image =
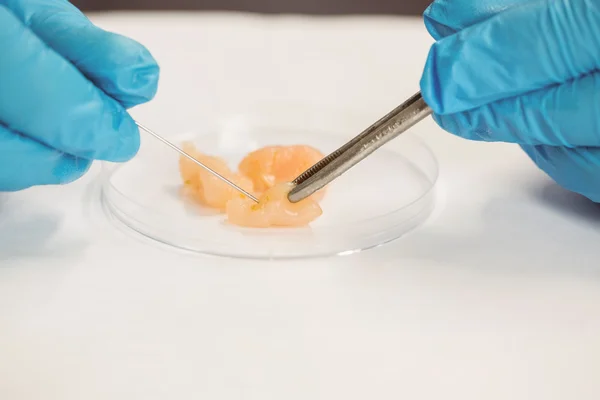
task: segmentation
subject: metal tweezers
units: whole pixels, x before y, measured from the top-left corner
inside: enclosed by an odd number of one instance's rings
[[[318,162],[300,175],[292,182],[294,186],[288,195],[289,201],[293,203],[301,201],[330,183],[386,143],[395,138],[431,114],[431,110],[425,102],[419,92],[348,142]]]

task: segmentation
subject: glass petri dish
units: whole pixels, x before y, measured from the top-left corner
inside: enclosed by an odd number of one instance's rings
[[[308,227],[256,229],[233,226],[227,223],[225,217],[184,200],[180,194],[181,179],[178,168],[179,154],[151,136],[142,134],[142,143],[139,153],[133,160],[123,164],[102,163],[102,207],[113,220],[129,229],[168,246],[197,253],[240,258],[267,259],[302,258],[350,254],[384,244],[400,237],[425,222],[435,207],[435,186],[438,176],[438,164],[434,155],[423,142],[410,133],[402,135],[378,150],[329,185],[321,206],[324,214]],[[226,159],[234,169],[248,152],[263,146],[306,144],[317,148],[326,154],[336,149],[371,123],[371,119],[360,117],[356,112],[275,105],[221,115],[189,132],[165,137],[176,144],[192,140],[200,151]]]

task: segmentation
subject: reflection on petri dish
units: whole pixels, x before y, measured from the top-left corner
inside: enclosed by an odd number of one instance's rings
[[[181,180],[178,168],[179,154],[157,140],[142,133],[142,144],[139,154],[130,162],[123,164],[103,163],[103,206],[112,218],[130,229],[169,246],[198,253],[241,258],[301,258],[348,254],[380,245],[398,238],[422,224],[430,215],[435,205],[434,190],[438,175],[438,163],[426,145],[408,132],[381,148],[332,183],[321,203],[324,214],[308,227],[258,229],[237,227],[227,223],[224,216],[184,200],[180,194]],[[279,106],[219,117],[191,133],[165,137],[176,144],[192,140],[199,151],[225,158],[234,170],[247,153],[263,146],[278,145],[307,144],[328,154],[364,129],[369,123],[350,112],[293,108],[285,109]]]

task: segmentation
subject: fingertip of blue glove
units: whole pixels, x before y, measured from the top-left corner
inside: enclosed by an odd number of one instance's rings
[[[438,64],[436,58],[437,44],[434,44],[430,49],[421,78],[419,83],[422,97],[426,104],[432,109],[433,113],[440,114],[444,114],[445,112],[443,103],[439,100],[442,98],[441,87],[438,75]]]
[[[124,72],[121,78],[115,77],[121,85],[120,91],[115,94],[123,105],[128,108],[147,102],[153,99],[157,93],[160,73],[160,68],[156,60],[146,47],[134,40],[117,34],[112,34],[113,38],[120,43],[114,44],[114,49],[122,49],[121,57],[116,60],[114,67],[116,71],[120,70]],[[131,68],[128,73],[125,73],[129,64]]]
[[[97,83],[107,94],[119,101],[122,106],[128,109],[151,101],[156,95],[158,88],[160,70],[157,64],[148,63],[147,65],[135,67],[129,74],[122,74],[102,83]]]
[[[435,113],[440,114],[444,114],[444,108],[441,102],[442,96],[438,70],[439,64],[438,50],[439,46],[436,41],[430,48],[420,82],[421,92],[424,100]],[[443,22],[447,15],[446,6],[437,2],[433,2],[425,11],[423,15],[425,27],[432,37],[438,41],[457,32],[455,30]]]
[[[53,182],[49,182],[48,184],[69,184],[83,177],[89,170],[92,164],[92,161],[87,159],[65,155],[54,169],[52,174],[55,179]]]
[[[140,132],[135,122],[125,110],[119,110],[114,117],[114,130],[118,136],[116,139],[115,144],[108,149],[105,154],[97,155],[95,158],[113,162],[126,162],[133,158],[139,150],[140,146]]]
[[[133,77],[134,85],[140,88],[138,96],[134,101],[138,104],[152,100],[157,93],[160,73],[160,66],[155,62],[146,64],[146,66],[137,70]]]
[[[445,12],[445,8],[434,2],[426,9],[423,15],[424,19],[424,23],[427,30],[430,35],[436,40],[449,36],[457,32],[457,31],[449,26],[443,22],[441,22],[446,14]]]
[[[485,114],[485,110],[478,110],[471,112],[446,115],[433,114],[432,117],[438,126],[447,132],[459,137],[469,140],[487,142],[491,142],[498,141],[492,127],[487,124],[489,114]],[[515,141],[511,138],[507,136],[506,140],[511,141]]]
[[[487,139],[477,135],[472,131],[465,129],[465,125],[469,125],[464,121],[459,121],[461,118],[464,119],[464,115],[460,114],[452,115],[440,115],[434,113],[432,117],[436,124],[442,129],[447,132],[459,137],[470,140],[475,140],[484,141]]]
[[[82,119],[77,124],[65,128],[65,132],[71,132],[86,122],[87,127],[82,130],[77,138],[72,137],[69,146],[59,145],[62,150],[70,154],[87,159],[114,162],[123,162],[128,161],[136,155],[140,147],[140,134],[136,123],[125,109],[113,99],[103,95],[102,101],[94,106],[104,110],[101,114],[83,115],[77,116]]]
[[[140,136],[138,128],[136,126],[134,131],[130,135],[126,135],[120,138],[120,144],[112,156],[110,161],[117,162],[125,162],[130,160],[137,155],[140,148]]]
[[[474,81],[474,66],[470,64],[472,56],[465,47],[465,40],[461,33],[441,39],[432,45],[428,54],[420,81],[421,92],[424,100],[435,113],[443,115],[466,111],[498,99],[492,96],[480,97],[477,85],[485,86],[481,82],[484,78]]]
[[[72,63],[91,81],[106,93],[128,108],[150,101],[157,93],[160,69],[156,60],[147,48],[131,38],[99,28],[93,24],[73,6],[54,2],[52,6],[38,8],[28,4],[28,12],[22,11],[27,16],[30,29],[53,50]]]
[[[111,33],[92,27],[98,36],[97,41],[99,47],[96,56],[81,60],[78,65],[88,77],[106,93],[118,101],[127,109],[147,102],[153,99],[157,93],[160,73],[160,68],[156,60],[147,48],[134,40],[117,34]]]

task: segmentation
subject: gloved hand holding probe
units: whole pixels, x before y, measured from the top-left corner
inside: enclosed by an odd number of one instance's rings
[[[66,0],[0,0],[0,191],[16,191],[36,185],[68,183],[85,174],[93,160],[126,161],[135,155],[139,146],[139,131],[126,109],[151,100],[156,93],[159,73],[159,68],[149,52],[139,44],[127,38],[104,31],[96,27],[80,12]]]
[[[424,13],[428,31],[438,40],[431,49],[421,81],[422,96],[433,111],[436,122],[445,130],[468,139],[517,143],[539,167],[564,188],[581,194],[596,202],[600,202],[600,73],[600,2],[589,0],[567,0],[545,1],[518,0],[437,0]]]

